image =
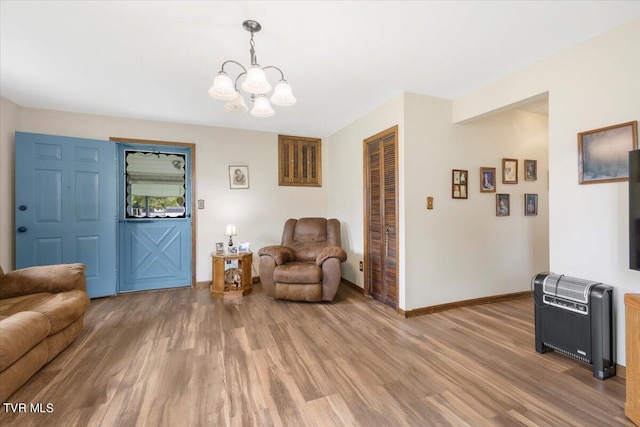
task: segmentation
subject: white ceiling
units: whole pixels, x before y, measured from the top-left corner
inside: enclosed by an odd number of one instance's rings
[[[339,1],[257,1],[253,2],[159,1],[0,1],[0,94],[20,105],[28,107],[246,129],[322,137],[330,135],[401,92],[406,91],[453,99],[640,16],[640,1]],[[248,114],[234,115],[223,111],[223,102],[213,99],[206,93],[223,61],[231,58],[249,66],[249,34],[240,25],[248,18],[259,21],[264,29],[254,36],[259,64],[280,66],[299,100],[293,107],[275,107],[277,113],[269,118],[256,118]]]

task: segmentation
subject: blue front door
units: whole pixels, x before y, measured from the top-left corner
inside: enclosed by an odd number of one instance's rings
[[[86,265],[87,288],[90,298],[116,294],[116,144],[104,141],[28,133],[15,132],[15,177],[16,269],[30,266],[80,262]]]
[[[119,282],[119,292],[124,292],[190,286],[192,274],[191,269],[192,228],[191,213],[190,152],[188,148],[118,143],[119,195],[119,232],[120,246],[119,263],[120,267]]]

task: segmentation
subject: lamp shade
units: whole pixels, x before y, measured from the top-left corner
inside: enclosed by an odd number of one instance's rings
[[[288,106],[292,105],[296,103],[296,98],[293,96],[291,88],[285,80],[280,80],[280,82],[275,86],[274,93],[270,99],[271,103],[275,105],[282,106]]]
[[[247,112],[248,108],[245,103],[244,99],[238,91],[236,98],[225,103],[224,108],[227,111],[232,113],[241,114]]]
[[[213,98],[223,100],[232,100],[238,95],[231,80],[228,76],[224,71],[220,71],[214,80],[213,86],[209,89],[209,93]]]
[[[254,105],[251,111],[251,115],[258,117],[269,117],[275,114],[275,112],[271,106],[269,100],[263,95],[258,95],[254,101]]]
[[[265,94],[272,90],[271,85],[267,81],[266,75],[262,69],[258,65],[254,65],[248,72],[245,80],[242,85],[242,89],[252,94]]]
[[[237,235],[236,230],[236,228],[234,224],[229,224],[226,226],[225,235],[229,236],[233,236]]]

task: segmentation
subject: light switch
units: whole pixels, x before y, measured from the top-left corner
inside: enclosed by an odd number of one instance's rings
[[[204,201],[203,199],[200,199],[197,201],[197,205],[198,209],[204,209]]]
[[[428,210],[432,210],[433,208],[433,197],[427,197],[427,208]]]

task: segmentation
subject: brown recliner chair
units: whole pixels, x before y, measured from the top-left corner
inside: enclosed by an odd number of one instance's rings
[[[347,255],[341,247],[340,222],[336,219],[314,218],[302,218],[300,219],[288,219],[284,226],[281,245],[265,247],[259,250],[260,262],[260,281],[266,294],[275,298],[302,301],[332,301],[338,289],[341,277],[341,263],[347,259]]]

